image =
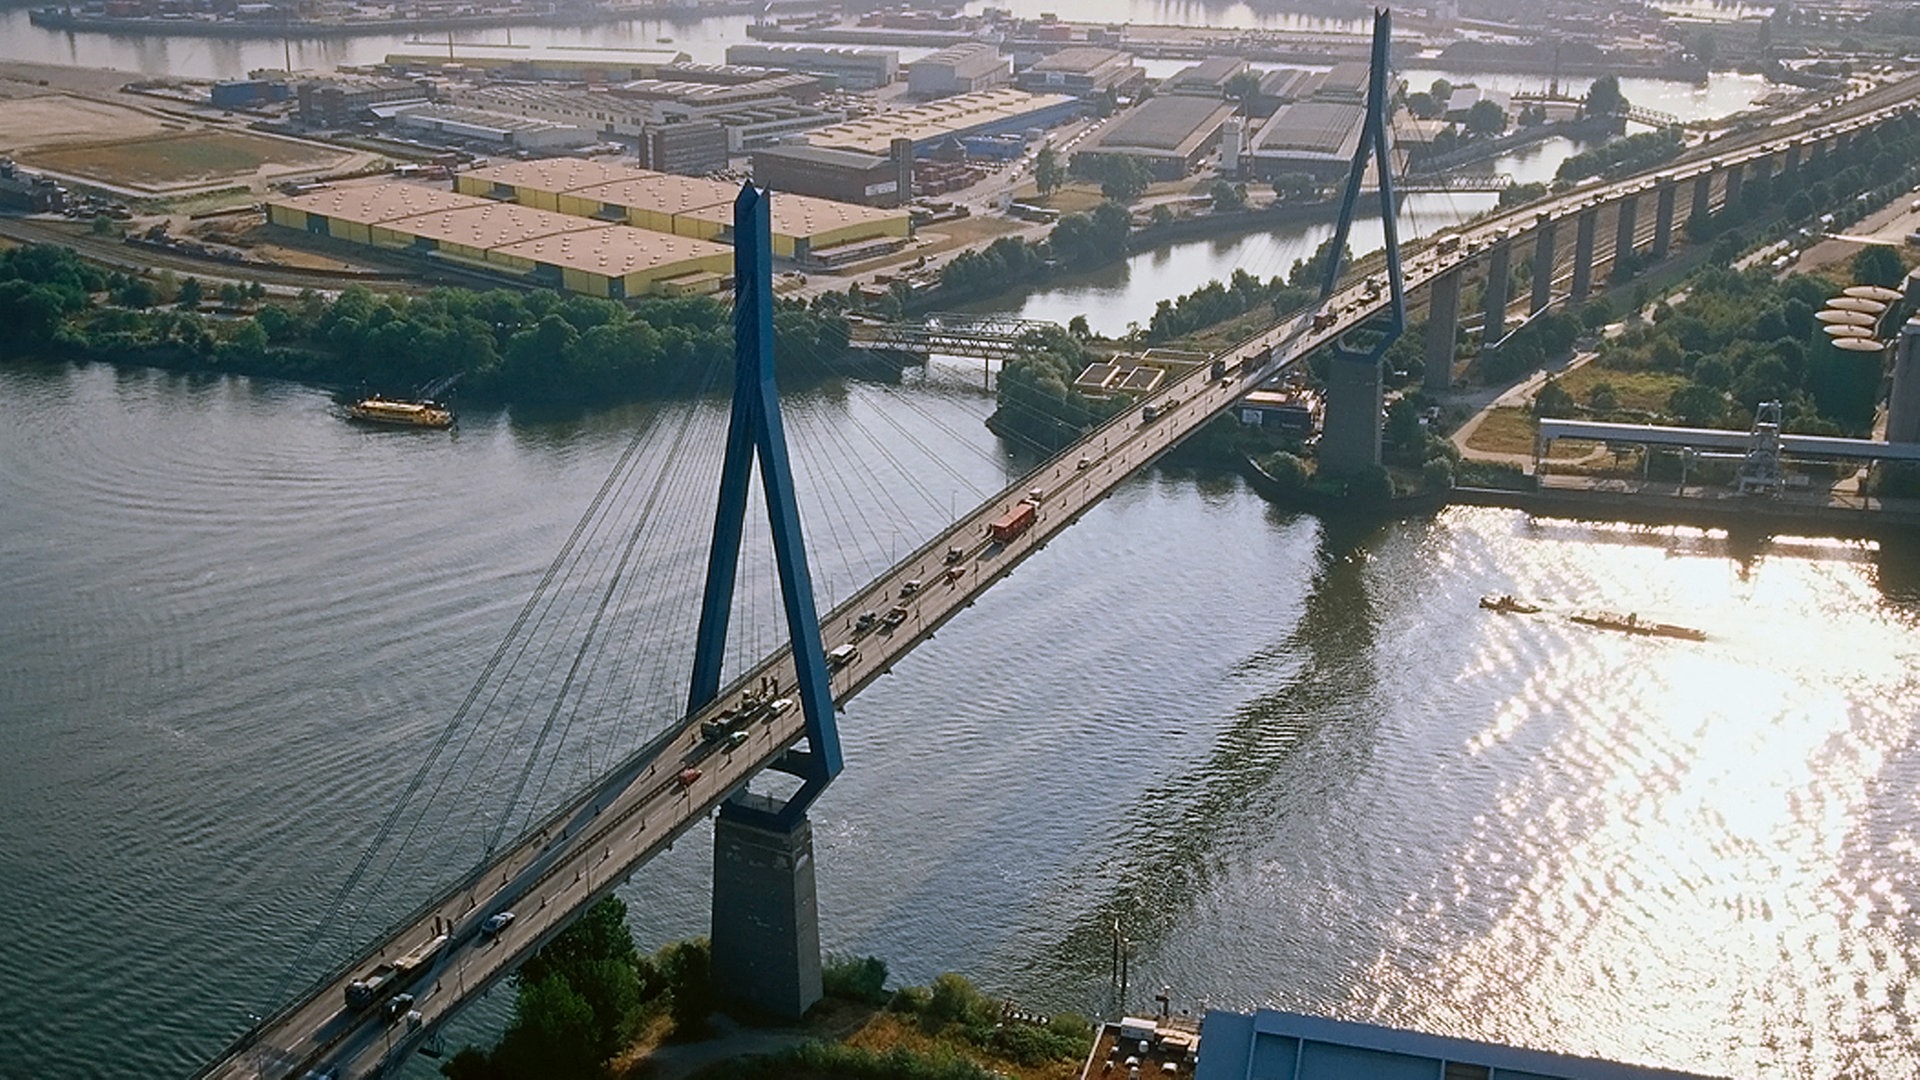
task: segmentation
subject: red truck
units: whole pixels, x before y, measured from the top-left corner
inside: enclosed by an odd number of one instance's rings
[[[1033,502],[1023,501],[1014,506],[1008,513],[987,525],[987,534],[992,541],[1004,544],[1018,537],[1028,530],[1037,521],[1037,508]]]

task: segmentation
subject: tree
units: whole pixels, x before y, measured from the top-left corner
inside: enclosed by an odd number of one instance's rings
[[[1621,93],[1617,76],[1605,75],[1596,79],[1585,96],[1583,109],[1588,117],[1616,115],[1625,111],[1629,105]]]
[[[1236,185],[1223,179],[1215,181],[1210,190],[1213,208],[1217,212],[1239,211],[1246,207],[1246,190],[1244,185]]]
[[[177,306],[183,310],[196,310],[203,298],[204,288],[197,277],[189,277],[180,283],[176,299]]]
[[[1718,54],[1718,44],[1717,39],[1711,31],[1702,29],[1696,37],[1693,43],[1693,52],[1708,69],[1712,69]]]
[[[1104,197],[1124,205],[1132,203],[1143,195],[1152,182],[1152,176],[1146,165],[1137,158],[1127,155],[1101,155],[1109,164],[1104,167],[1104,175],[1101,180],[1101,190]]]
[[[1089,322],[1084,314],[1075,314],[1068,324],[1068,333],[1077,339],[1083,341],[1091,339],[1094,335],[1090,329]]]
[[[1243,102],[1259,93],[1261,81],[1260,73],[1250,70],[1235,73],[1227,79],[1223,87],[1226,97]]]
[[[1319,182],[1309,173],[1299,172],[1289,172],[1276,175],[1271,182],[1276,198],[1286,200],[1311,198],[1318,195],[1320,188]]]
[[[1419,119],[1435,119],[1442,115],[1444,104],[1438,101],[1430,94],[1424,91],[1413,91],[1406,96],[1405,103],[1409,113]]]
[[[1864,247],[1855,255],[1850,264],[1850,272],[1855,282],[1863,284],[1897,287],[1902,285],[1906,277],[1906,269],[1898,252],[1890,246],[1877,244]]]
[[[1533,405],[1534,416],[1542,418],[1563,418],[1573,416],[1577,411],[1577,405],[1571,394],[1558,384],[1556,380],[1547,378],[1537,393]]]
[[[1067,171],[1057,151],[1049,144],[1042,147],[1036,155],[1034,163],[1034,176],[1036,185],[1042,197],[1050,195],[1064,184],[1067,177]]]
[[[1453,85],[1450,81],[1444,78],[1436,78],[1430,85],[1429,94],[1438,107],[1437,115],[1444,114],[1447,105],[1452,95]]]
[[[1478,101],[1468,110],[1465,120],[1465,127],[1470,133],[1480,136],[1498,135],[1506,129],[1508,121],[1505,113],[1498,104],[1490,100],[1483,99]]]
[[[1720,392],[1698,383],[1689,383],[1670,394],[1668,409],[1675,419],[1688,426],[1712,426],[1718,423],[1725,411],[1725,400]]]

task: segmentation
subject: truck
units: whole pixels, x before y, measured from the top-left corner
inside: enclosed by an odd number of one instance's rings
[[[439,934],[393,962],[383,962],[346,985],[345,998],[348,1007],[356,1010],[368,1008],[397,992],[419,975],[450,941],[448,934]]]
[[[1027,531],[1037,521],[1037,507],[1031,502],[1021,501],[1000,518],[988,524],[987,531],[989,537],[992,541],[1004,544],[1016,539]]]

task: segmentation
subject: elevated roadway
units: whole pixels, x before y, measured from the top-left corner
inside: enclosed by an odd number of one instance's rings
[[[684,719],[494,857],[436,895],[366,952],[319,979],[296,999],[260,1022],[198,1075],[221,1078],[378,1076],[391,1070],[471,997],[496,984],[573,918],[776,761],[804,735],[799,708],[765,709],[733,741],[708,739],[702,725],[753,710],[762,678],[794,685],[792,658],[783,648],[734,681],[709,708]],[[831,679],[836,702],[846,702],[1137,471],[1238,401],[1245,392],[1380,312],[1388,300],[1376,286],[1355,280],[1314,309],[1274,323],[1099,427],[1008,489],[982,504],[822,618],[825,648],[853,645],[858,652]],[[1771,159],[1808,142],[1844,137],[1915,109],[1911,82],[1895,106],[1867,97],[1817,130],[1730,147],[1715,160],[1573,191],[1453,230],[1459,241],[1431,244],[1406,262],[1409,290],[1475,261],[1548,219],[1735,165]],[[347,1007],[347,983],[444,935],[447,941],[403,989],[414,998],[404,1010]],[[1033,526],[1002,543],[988,540],[988,526],[1029,497],[1038,503]],[[899,606],[905,617],[895,626],[860,630],[862,614],[882,615]],[[504,910],[516,913],[513,924],[497,936],[480,934],[481,921]]]

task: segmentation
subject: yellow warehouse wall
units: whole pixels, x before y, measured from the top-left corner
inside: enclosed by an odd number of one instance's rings
[[[526,187],[514,186],[514,201],[522,205],[555,211],[559,210],[559,197],[555,194]]]
[[[274,224],[296,229],[304,230],[307,226],[307,216],[305,212],[294,208],[284,207],[277,205],[269,205],[268,210],[269,221]]]
[[[454,190],[460,193],[474,196],[485,197],[489,195],[492,189],[492,183],[472,176],[468,174],[456,174]]]
[[[600,201],[570,194],[560,194],[555,196],[554,207],[558,212],[581,217],[593,217],[598,214],[601,206]]]
[[[329,235],[335,238],[371,246],[370,226],[334,219],[329,219]]]
[[[520,256],[507,254],[496,251],[490,251],[485,254],[486,261],[495,265],[504,266],[517,271],[526,272],[532,271],[536,264],[534,260]]]
[[[568,268],[562,268],[562,285],[571,292],[606,298],[610,296],[610,279],[604,275]]]
[[[414,240],[414,235],[390,228],[381,226],[372,226],[369,231],[369,240],[373,245],[390,248],[404,248],[410,246]]]
[[[677,216],[672,219],[671,232],[677,235],[709,241],[716,241],[726,227],[720,222],[704,221],[686,216]]]

